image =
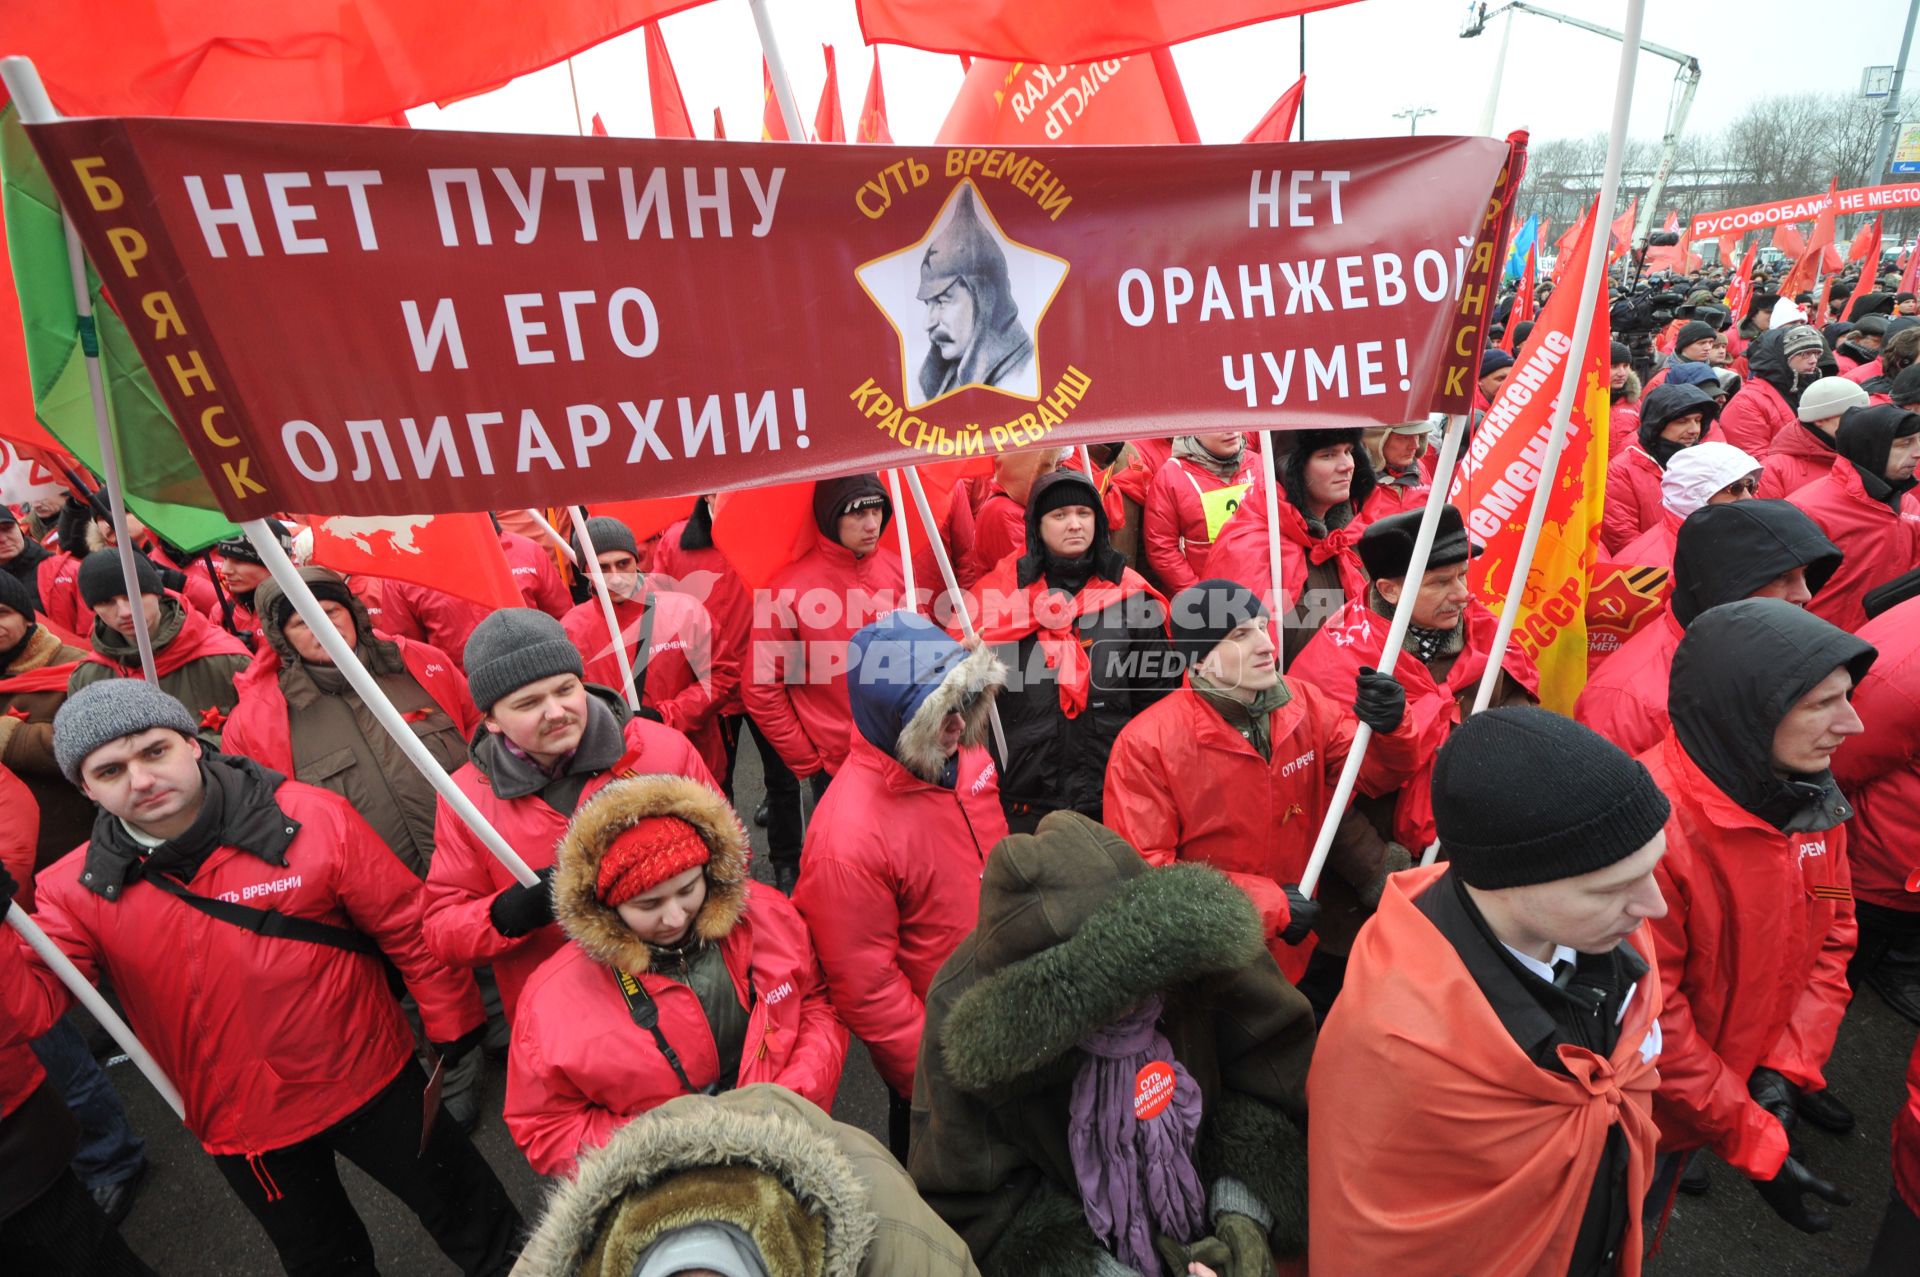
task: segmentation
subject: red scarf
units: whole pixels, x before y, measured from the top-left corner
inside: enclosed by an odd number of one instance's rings
[[[1091,681],[1091,663],[1077,623],[1135,595],[1148,594],[1165,608],[1167,600],[1130,569],[1125,569],[1119,584],[1095,576],[1078,594],[1070,596],[1049,587],[1043,577],[1022,588],[1016,583],[1017,558],[1007,558],[977,587],[983,610],[978,627],[982,640],[990,644],[1015,642],[1036,634],[1048,668],[1056,672],[1061,709],[1069,719],[1077,718],[1088,704]]]

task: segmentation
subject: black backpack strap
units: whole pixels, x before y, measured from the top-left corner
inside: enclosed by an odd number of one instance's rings
[[[707,1088],[696,1088],[691,1082],[677,1053],[660,1027],[657,1005],[640,981],[625,971],[615,970],[615,979],[634,1023],[650,1033],[658,1049],[687,1094],[717,1094],[721,1088],[718,1082]]]
[[[636,699],[645,704],[645,686],[652,653],[652,638],[656,609],[656,597],[654,593],[648,592],[643,595],[643,617],[637,639],[633,667],[633,682]]]
[[[404,982],[390,958],[372,938],[359,931],[293,915],[258,909],[196,893],[160,872],[143,875],[143,880],[177,898],[189,906],[215,919],[263,937],[291,939],[375,957],[383,963],[389,985],[398,995],[404,988]]]

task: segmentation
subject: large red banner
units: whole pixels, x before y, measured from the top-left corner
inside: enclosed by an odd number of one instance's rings
[[[1822,191],[1787,199],[1696,214],[1690,219],[1690,238],[1699,240],[1817,219],[1829,201],[1829,192]],[[1833,197],[1839,216],[1920,207],[1920,182],[1856,188],[1839,191]]]
[[[1488,139],[1418,138],[1234,147],[910,148],[545,137],[176,120],[93,119],[29,129],[186,437],[232,518],[285,510],[413,514],[689,494],[1036,446],[1197,430],[1391,422],[1423,415],[1453,357],[1455,297],[1507,146]]]

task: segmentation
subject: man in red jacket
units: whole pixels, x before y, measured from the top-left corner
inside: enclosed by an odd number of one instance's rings
[[[1865,624],[1864,596],[1872,589],[1920,565],[1920,518],[1902,508],[1915,483],[1915,465],[1920,456],[1920,415],[1890,404],[1851,409],[1844,415],[1834,441],[1838,457],[1829,473],[1794,492],[1788,499],[1808,514],[1841,550],[1845,559],[1826,589],[1808,606],[1815,614],[1850,632]]]
[[[1360,793],[1390,795],[1419,764],[1418,742],[1406,714],[1406,693],[1389,675],[1363,669],[1352,710],[1309,682],[1280,674],[1266,609],[1254,592],[1229,580],[1211,579],[1180,593],[1169,607],[1175,646],[1188,671],[1182,686],[1137,716],[1120,734],[1107,763],[1103,819],[1154,865],[1194,860],[1217,868],[1249,894],[1260,912],[1270,950],[1284,973],[1323,1014],[1338,986],[1338,954],[1315,949],[1313,930],[1323,906],[1300,895],[1298,885],[1360,720],[1378,732],[1360,773]],[[1384,840],[1361,814],[1349,811],[1336,836],[1326,868],[1352,890],[1340,903],[1355,914],[1352,919],[1325,918],[1327,929],[1341,922],[1347,938],[1377,905],[1388,874],[1410,866],[1409,850]]]
[[[1337,703],[1347,703],[1356,695],[1364,670],[1384,666],[1384,647],[1395,606],[1408,588],[1417,591],[1413,616],[1395,672],[1406,693],[1412,729],[1419,742],[1417,767],[1406,785],[1375,800],[1363,799],[1355,805],[1387,837],[1414,851],[1423,851],[1435,836],[1429,778],[1438,751],[1472,703],[1490,656],[1497,619],[1473,597],[1468,582],[1470,559],[1482,552],[1468,538],[1458,509],[1443,507],[1426,574],[1415,583],[1408,575],[1421,512],[1411,510],[1371,525],[1359,541],[1359,554],[1375,581],[1309,642],[1290,674],[1325,691]],[[1509,643],[1503,655],[1492,705],[1528,704],[1538,698],[1538,669],[1518,643]]]
[[[977,923],[980,876],[990,851],[1008,833],[993,761],[983,747],[994,698],[1006,681],[1006,669],[988,647],[969,652],[924,618],[901,610],[864,628],[851,640],[849,696],[854,728],[847,760],[817,810],[807,836],[794,903],[812,931],[831,1002],[847,1028],[864,1042],[889,1089],[889,1145],[904,1162],[926,992],[940,966]]]
[[[751,644],[741,686],[748,712],[794,774],[809,783],[817,799],[846,758],[851,730],[846,678],[847,642],[858,629],[903,603],[904,579],[898,556],[880,550],[885,526],[896,513],[877,474],[867,473],[817,483],[812,503],[818,535],[812,549],[775,574],[756,602]],[[787,891],[797,878],[798,864],[775,861],[776,883]]]
[[[373,1272],[376,1263],[366,1229],[338,1180],[334,1156],[342,1153],[408,1205],[449,1258],[468,1274],[506,1273],[522,1221],[496,1176],[449,1116],[423,1113],[425,1081],[382,965],[390,962],[403,977],[443,1062],[478,1047],[482,1018],[478,995],[431,958],[420,938],[420,886],[345,800],[237,758],[203,756],[187,707],[144,681],[112,679],[74,693],[56,719],[55,747],[61,768],[101,809],[92,837],[38,880],[38,922],[87,978],[110,978],[132,1027],[182,1094],[185,1122],[272,1241],[289,1275]],[[70,1002],[68,991],[17,936],[0,943],[0,1043],[43,1031]],[[13,895],[13,879],[0,876],[0,900]]]
[[[1859,948],[1848,972],[1850,986],[1870,985],[1899,1014],[1920,1025],[1920,963],[1913,952],[1920,947],[1920,899],[1909,888],[1920,885],[1920,855],[1916,855],[1913,830],[1920,825],[1920,598],[1914,597],[1920,571],[1868,597],[1869,620],[1857,634],[1881,653],[1873,669],[1854,691],[1853,704],[1867,730],[1848,741],[1834,758],[1834,774],[1857,812],[1850,826],[1850,855],[1860,932]]]
[[[1676,535],[1669,604],[1636,632],[1594,672],[1576,702],[1573,717],[1635,756],[1659,743],[1668,730],[1668,684],[1673,655],[1686,628],[1696,616],[1719,604],[1757,597],[1780,598],[1803,608],[1823,587],[1842,561],[1840,552],[1804,513],[1783,500],[1750,500],[1703,507],[1687,517]]]
[[[1781,599],[1750,599],[1713,608],[1693,620],[1675,654],[1669,698],[1672,729],[1662,743],[1642,757],[1674,807],[1666,827],[1668,854],[1655,871],[1669,912],[1652,924],[1662,981],[1665,1049],[1655,1111],[1665,1155],[1648,1207],[1657,1209],[1696,1148],[1708,1147],[1753,1182],[1770,1207],[1801,1231],[1822,1232],[1832,1221],[1817,1199],[1845,1205],[1847,1196],[1812,1173],[1791,1134],[1798,1115],[1829,1131],[1849,1128],[1853,1115],[1825,1092],[1824,1069],[1850,995],[1844,972],[1857,940],[1844,823],[1854,814],[1828,770],[1836,749],[1863,729],[1848,696],[1875,660],[1873,647]]]
[[[729,757],[719,710],[739,686],[738,655],[717,639],[712,618],[697,601],[644,571],[637,539],[627,525],[613,517],[589,517],[585,528],[604,577],[642,715],[682,732],[696,745],[711,775],[725,779]],[[562,625],[584,661],[587,681],[624,692],[619,656],[610,635],[598,592],[562,616]]]
[[[535,886],[520,885],[444,800],[437,801],[434,856],[425,883],[424,939],[440,961],[456,967],[492,966],[507,1022],[511,1025],[521,988],[534,969],[565,941],[554,921],[550,884],[558,841],[576,805],[618,775],[673,772],[712,786],[712,776],[691,743],[679,731],[631,714],[614,693],[585,684],[582,659],[558,621],[535,609],[503,609],[490,615],[475,631],[467,650],[467,677],[483,725],[470,740],[470,760],[452,779],[541,879]]]

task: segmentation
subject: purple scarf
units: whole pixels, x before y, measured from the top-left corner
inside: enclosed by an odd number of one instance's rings
[[[1155,994],[1128,1015],[1079,1042],[1087,1057],[1074,1081],[1069,1107],[1068,1145],[1086,1219],[1097,1238],[1121,1261],[1139,1273],[1156,1273],[1159,1267],[1151,1238],[1158,1231],[1185,1243],[1201,1235],[1205,1221],[1205,1195],[1194,1164],[1194,1151],[1202,1115],[1199,1086],[1173,1056],[1171,1045],[1157,1027],[1163,1001]],[[1137,1078],[1154,1061],[1171,1067],[1174,1084],[1171,1099],[1154,1117],[1136,1117]]]

